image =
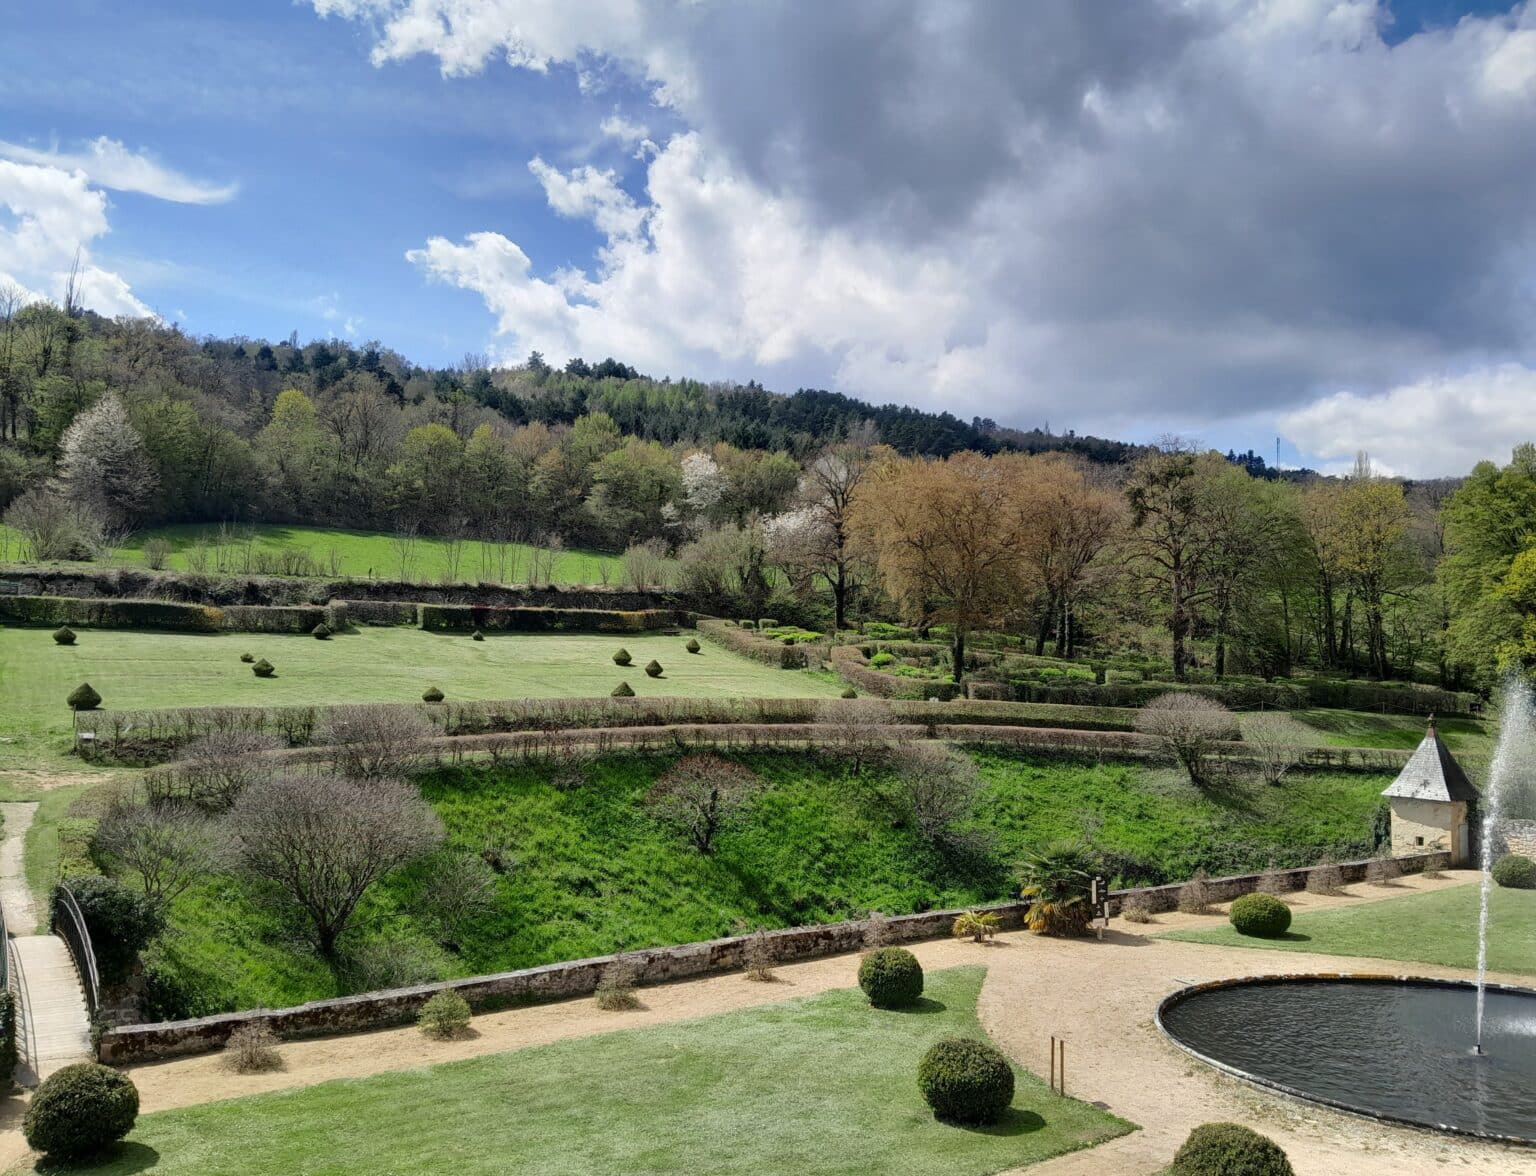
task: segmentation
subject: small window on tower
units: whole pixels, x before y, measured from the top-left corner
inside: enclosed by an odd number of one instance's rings
[[[1417,836],[1415,839],[1415,844],[1418,846],[1422,846],[1426,843],[1423,836]]]

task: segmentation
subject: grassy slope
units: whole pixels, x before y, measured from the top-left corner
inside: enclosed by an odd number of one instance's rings
[[[222,1176],[258,1172],[360,1174],[392,1172],[464,1174],[522,1171],[557,1176],[602,1172],[651,1173],[702,1172],[756,1176],[770,1172],[899,1176],[978,1176],[1037,1161],[1122,1134],[1130,1125],[1083,1103],[1054,1096],[1031,1074],[1018,1070],[1014,1107],[997,1126],[980,1131],[935,1122],[916,1089],[915,1070],[922,1052],[942,1036],[983,1037],[974,1009],[984,970],[964,967],[930,975],[927,1000],[918,1013],[873,1011],[855,989],[664,1027],[619,1032],[423,1069],[156,1114],[142,1118],[118,1158],[80,1171],[105,1175],[145,1171]]]
[[[75,646],[55,646],[47,629],[0,628],[0,729],[18,740],[0,748],[0,765],[21,767],[23,757],[67,748],[71,717],[63,700],[76,685],[87,680],[102,694],[107,708],[130,709],[185,706],[394,701],[416,701],[427,686],[436,684],[451,698],[575,697],[606,695],[623,679],[641,696],[720,697],[835,697],[840,690],[822,677],[764,666],[709,643],[696,655],[685,652],[686,636],[626,635],[491,635],[483,642],[406,628],[363,628],[324,643],[304,635],[158,633],[142,630],[81,630]],[[246,650],[271,661],[279,669],[276,679],[258,680],[238,658]],[[613,664],[611,654],[622,643],[637,663],[623,670]],[[654,657],[667,669],[663,679],[649,679],[641,668]]]
[[[1170,932],[1161,937],[1194,942],[1428,963],[1472,969],[1476,967],[1479,886],[1468,885],[1362,905],[1298,915],[1285,939],[1262,940],[1241,936],[1227,924],[1205,930]],[[1496,971],[1536,975],[1536,892],[1494,889],[1491,896],[1488,967]],[[1386,891],[1363,887],[1378,894]]]
[[[1380,748],[1413,750],[1425,735],[1425,719],[1410,715],[1391,715],[1349,710],[1311,709],[1291,713],[1294,717],[1315,731],[1318,743],[1331,746]],[[1448,748],[1458,754],[1485,755],[1492,752],[1494,724],[1480,719],[1448,718],[1437,721],[1437,727]]]
[[[339,576],[400,579],[402,568],[391,534],[272,524],[237,527],[238,535],[253,534],[256,548],[296,548],[308,551],[325,576],[331,574],[333,554]],[[114,555],[119,566],[144,567],[143,546],[152,536],[170,542],[169,569],[189,570],[188,552],[200,539],[211,545],[219,538],[219,527],[197,523],[153,528],[139,534]],[[560,584],[597,584],[605,582],[619,584],[622,580],[622,561],[619,557],[590,551],[570,550],[557,553],[551,578]],[[438,537],[419,537],[404,578],[420,582],[437,582],[449,572],[448,543]],[[467,541],[462,548],[457,580],[503,581],[500,562],[482,563],[479,544]],[[505,583],[525,582],[530,569],[528,545],[507,545],[516,555],[505,564]],[[247,571],[241,556],[242,542],[225,546],[226,570],[234,575]],[[0,535],[0,561],[16,558],[21,549],[18,535]],[[216,557],[210,553],[207,571],[218,571]]]
[[[424,792],[442,815],[454,848],[476,854],[489,844],[506,845],[518,864],[500,883],[497,908],[466,936],[461,956],[444,958],[446,972],[468,975],[634,948],[700,940],[758,925],[785,926],[857,916],[873,908],[895,913],[997,900],[1010,893],[1010,866],[1027,848],[1092,828],[1096,844],[1156,871],[1148,880],[1187,876],[1196,866],[1242,868],[1315,860],[1317,849],[1366,836],[1380,778],[1298,775],[1281,790],[1254,787],[1213,802],[1164,773],[1137,766],[1071,764],[989,753],[980,757],[985,783],[978,823],[995,836],[996,852],[984,860],[935,854],[894,823],[877,795],[881,782],[849,780],[839,764],[798,755],[764,754],[747,759],[772,785],[740,824],[722,834],[714,855],[701,857],[646,814],[641,798],[670,761],[663,757],[603,759],[590,771],[587,786],[562,793],[549,785],[537,769],[472,767],[440,770],[423,783]],[[233,882],[214,879],[180,899],[173,919],[180,929],[166,951],[173,971],[224,1007],[278,1006],[335,994],[334,980],[312,958],[293,950],[281,924],[251,904]],[[410,914],[416,880],[408,873],[394,879],[359,912],[359,941],[425,942],[427,931]]]

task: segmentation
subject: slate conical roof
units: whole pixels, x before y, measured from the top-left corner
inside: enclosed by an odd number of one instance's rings
[[[1396,780],[1383,792],[1383,796],[1446,802],[1463,801],[1474,802],[1479,799],[1479,793],[1441,740],[1431,715],[1425,736]]]

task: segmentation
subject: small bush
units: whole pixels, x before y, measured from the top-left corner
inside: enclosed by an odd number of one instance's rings
[[[1397,886],[1402,872],[1400,863],[1394,858],[1376,858],[1366,863],[1366,881],[1372,884],[1385,887]]]
[[[425,1035],[441,1040],[447,1040],[463,1035],[470,1026],[472,1015],[469,1003],[459,994],[448,989],[436,993],[423,1004],[418,1016],[418,1026]]]
[[[780,621],[769,618],[760,618],[757,623],[757,627],[760,631],[775,629],[780,627]]]
[[[1244,1126],[1233,1123],[1207,1123],[1195,1128],[1177,1154],[1169,1170],[1170,1176],[1294,1176],[1294,1171],[1283,1150],[1270,1139]]]
[[[439,703],[443,701],[445,697],[444,693],[436,686],[432,686],[422,693],[422,700],[429,703]]]
[[[67,1066],[54,1073],[40,1086],[24,1114],[23,1131],[29,1146],[54,1158],[69,1160],[89,1156],[120,1140],[132,1129],[138,1113],[139,1097],[135,1085],[124,1075],[111,1067],[89,1062]]]
[[[889,918],[880,911],[871,911],[868,917],[863,923],[862,946],[867,952],[890,945],[892,938]]]
[[[638,964],[628,956],[621,955],[615,958],[604,970],[595,991],[595,997],[598,1007],[606,1011],[624,1011],[639,1007],[640,1002],[634,991],[639,977]]]
[[[870,667],[878,669],[895,663],[896,659],[894,655],[887,651],[879,651],[871,657],[869,663]]]
[[[840,697],[843,699],[854,699],[858,698],[858,693],[854,688],[849,687],[842,690]]]
[[[996,913],[988,911],[966,911],[956,918],[952,927],[952,933],[955,938],[969,938],[978,943],[990,941],[999,929],[1001,920]]]
[[[140,953],[165,927],[162,906],[140,891],[116,879],[97,874],[69,876],[59,884],[73,895],[86,924],[102,981],[108,985],[125,981]]]
[[[1143,895],[1132,895],[1123,900],[1120,909],[1120,915],[1127,923],[1146,924],[1154,922],[1150,901]]]
[[[766,982],[774,979],[774,952],[772,942],[764,932],[760,930],[750,935],[743,946],[743,971],[746,978],[753,981]]]
[[[1261,874],[1257,886],[1257,892],[1277,897],[1282,902],[1286,901],[1284,896],[1292,891],[1290,875],[1285,871],[1278,869],[1272,864]]]
[[[871,1005],[877,1008],[890,1009],[905,1007],[916,1001],[923,991],[923,973],[920,963],[911,952],[899,947],[882,947],[863,956],[858,975],[859,985],[868,997]]]
[[[240,655],[240,662],[246,664],[253,664],[256,660],[255,655],[249,652],[245,652]]]
[[[626,698],[635,697],[635,693],[631,686],[626,682],[620,682],[611,693],[611,697],[619,697]]]
[[[222,1060],[225,1068],[240,1074],[274,1071],[282,1068],[282,1061],[277,1049],[279,1040],[267,1023],[263,1021],[249,1024],[236,1029],[229,1037],[222,1052]]]
[[[1343,877],[1341,868],[1330,859],[1324,858],[1318,865],[1308,873],[1306,888],[1307,893],[1323,896],[1336,896],[1343,892]]]
[[[1206,873],[1203,869],[1197,871],[1193,877],[1179,889],[1177,909],[1180,913],[1191,914],[1208,914],[1211,903],[1210,892]]]
[[[75,633],[66,626],[58,629],[52,634],[53,639],[57,644],[66,646],[75,644],[77,638]]]
[[[102,701],[102,697],[88,682],[84,682],[70,692],[66,700],[68,706],[74,711],[93,710],[99,707]]]
[[[261,678],[271,678],[275,676],[275,668],[267,659],[263,658],[254,663],[252,667],[254,675]]]
[[[1272,895],[1261,893],[1251,893],[1240,896],[1230,905],[1229,920],[1238,933],[1246,936],[1264,938],[1277,938],[1287,931],[1291,922],[1291,912],[1288,906]]]
[[[966,1125],[983,1125],[996,1122],[1013,1100],[1015,1081],[1011,1065],[996,1048],[983,1041],[961,1038],[948,1038],[939,1041],[928,1050],[919,1064],[918,1083],[924,1097],[937,1118]]]
[[[328,640],[332,635],[332,630],[326,623],[322,622],[315,626],[311,631],[311,635],[318,640]]]
[[[754,620],[742,620],[738,623],[740,628],[748,630],[757,630],[757,622]]]
[[[483,632],[477,628],[471,634],[471,640],[478,642],[483,642],[485,639]]]
[[[685,646],[688,653],[693,654],[699,654],[702,647],[696,638],[690,638]]]
[[[647,675],[653,678],[660,678],[663,673],[663,668],[659,662],[653,659],[645,666],[644,671]]]
[[[1512,889],[1529,890],[1536,889],[1536,863],[1531,858],[1518,854],[1511,853],[1503,856],[1495,864],[1491,872],[1492,879],[1499,886]]]
[[[632,656],[625,648],[620,648],[612,655],[612,659],[615,664],[619,666],[628,666],[632,664]]]

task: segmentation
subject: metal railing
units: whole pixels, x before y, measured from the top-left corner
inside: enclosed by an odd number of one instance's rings
[[[65,942],[74,960],[84,992],[89,1018],[94,1022],[99,1004],[100,984],[96,960],[86,922],[73,893],[62,883],[56,887],[54,897],[54,930]]]

